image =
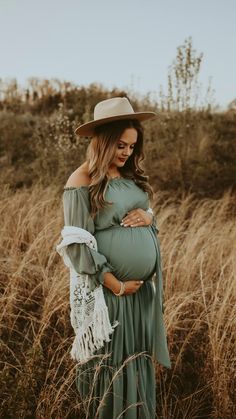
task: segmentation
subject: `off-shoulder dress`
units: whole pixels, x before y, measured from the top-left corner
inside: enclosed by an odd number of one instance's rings
[[[133,179],[117,178],[109,180],[105,195],[106,201],[111,201],[112,205],[100,210],[94,219],[90,216],[89,190],[87,186],[65,188],[63,195],[64,221],[66,226],[76,226],[87,230],[97,239],[98,251],[89,248],[84,244],[71,244],[68,248],[68,254],[76,272],[89,275],[92,287],[103,284],[103,272],[112,272],[119,280],[124,281],[128,279],[139,279],[145,282],[135,294],[118,297],[104,286],[103,289],[111,323],[118,321],[110,340],[98,354],[107,355],[102,358],[94,358],[85,363],[76,365],[76,382],[77,388],[86,406],[89,418],[110,419],[122,418],[127,419],[135,419],[139,418],[154,419],[156,409],[155,386],[155,372],[153,360],[157,360],[161,364],[170,369],[170,361],[163,318],[163,292],[161,259],[158,232],[155,222],[150,226],[134,227],[125,227],[120,225],[123,217],[132,209],[141,208],[146,211],[149,207],[149,196],[137,185]]]

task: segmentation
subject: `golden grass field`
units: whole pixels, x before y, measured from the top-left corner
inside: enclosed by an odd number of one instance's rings
[[[210,199],[198,200],[188,193],[177,199],[167,194],[161,193],[156,195],[154,208],[157,216],[162,257],[165,291],[165,320],[173,369],[167,370],[157,365],[157,418],[236,418],[235,374],[236,366],[236,227],[235,195],[226,191],[221,198],[216,200]],[[0,385],[1,397],[0,418],[85,418],[75,386],[75,365],[69,354],[74,334],[69,320],[69,279],[67,269],[55,250],[63,223],[61,192],[58,188],[35,185],[30,189],[23,189],[13,193],[8,187],[4,188],[1,194],[0,213],[1,232],[0,237],[1,264],[0,277],[1,301],[1,380]]]

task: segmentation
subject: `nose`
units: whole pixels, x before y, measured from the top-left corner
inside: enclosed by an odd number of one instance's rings
[[[122,154],[126,157],[128,157],[132,154],[133,150],[134,149],[129,148],[131,149],[126,148],[128,149],[124,149]]]

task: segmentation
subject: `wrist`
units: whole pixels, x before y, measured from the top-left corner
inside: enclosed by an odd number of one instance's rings
[[[120,281],[110,272],[105,272],[104,275],[104,281],[103,285],[109,289],[109,290],[115,294],[119,294],[119,293],[121,289],[121,281]]]
[[[116,280],[112,287],[111,291],[115,294],[119,294],[119,293],[121,289],[121,280],[120,282],[117,278]]]
[[[147,211],[146,209],[146,212],[149,216],[150,218],[150,222],[149,224],[150,226],[153,222],[154,218],[154,214],[152,209],[150,208],[149,207]]]
[[[113,289],[113,294],[117,296],[122,296],[124,294],[125,290],[125,283],[121,281],[119,281],[120,287],[119,292],[115,292]]]

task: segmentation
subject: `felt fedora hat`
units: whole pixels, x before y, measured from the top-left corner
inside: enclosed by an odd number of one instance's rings
[[[132,107],[129,101],[126,97],[116,97],[107,99],[100,102],[95,106],[94,111],[94,120],[90,121],[79,126],[75,129],[75,133],[81,136],[92,136],[95,128],[104,124],[114,121],[128,119],[133,119],[137,120],[142,121],[155,117],[157,114],[154,112],[135,112]]]

